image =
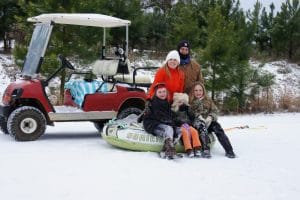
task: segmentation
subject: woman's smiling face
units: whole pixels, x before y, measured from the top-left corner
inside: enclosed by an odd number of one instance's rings
[[[175,69],[179,64],[177,60],[175,59],[169,59],[167,62],[167,64],[170,68]]]

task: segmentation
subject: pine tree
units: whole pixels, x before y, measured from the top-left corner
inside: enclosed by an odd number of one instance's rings
[[[293,0],[291,4],[289,0],[282,4],[281,10],[274,19],[274,24],[271,35],[272,39],[272,43],[275,52],[278,56],[285,55],[290,59],[294,58],[299,60],[299,58],[295,57],[296,52],[298,52],[300,47],[300,7],[299,0]]]
[[[0,40],[3,40],[4,46],[4,51],[6,52],[10,51],[11,47],[11,39],[13,39],[13,32],[16,30],[15,26],[18,20],[18,16],[20,16],[24,15],[24,13],[21,7],[17,4],[17,0],[1,0],[0,3]]]
[[[261,22],[260,13],[261,13],[262,5],[261,3],[257,1],[254,6],[254,8],[252,12],[250,11],[251,10],[247,11],[247,17],[249,20],[248,27],[249,25],[249,30],[253,31],[252,32],[252,39],[255,43],[255,47],[258,51],[262,46],[262,45],[260,41]]]
[[[167,35],[167,39],[171,45],[175,48],[177,43],[183,39],[187,39],[193,47],[198,47],[200,43],[201,37],[201,31],[197,20],[196,13],[194,9],[194,4],[188,1],[188,2],[183,1],[179,1],[176,5],[174,5],[172,9],[168,15],[168,21],[170,25],[170,27],[168,30]]]
[[[221,12],[221,8],[218,6],[215,8],[211,8],[210,12],[209,12],[207,20],[208,24],[207,31],[208,38],[207,39],[207,44],[203,52],[203,61],[208,68],[211,69],[210,73],[208,74],[209,80],[206,84],[209,89],[211,90],[212,94],[212,99],[215,100],[215,91],[220,91],[226,89],[230,87],[230,83],[228,82],[229,70],[229,66],[225,64],[225,61],[229,55],[229,54],[233,39],[233,23],[228,23],[225,19]]]

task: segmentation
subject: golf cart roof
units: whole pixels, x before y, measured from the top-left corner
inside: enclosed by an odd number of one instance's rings
[[[73,14],[61,13],[54,13],[50,14],[44,14],[33,17],[28,18],[27,21],[32,22],[38,22],[43,23],[48,22],[52,22],[60,24],[67,24],[76,25],[91,26],[107,28],[112,27],[116,27],[127,26],[131,24],[131,21],[118,18],[110,16],[99,14],[89,14],[87,13],[83,14],[79,14],[71,13]]]

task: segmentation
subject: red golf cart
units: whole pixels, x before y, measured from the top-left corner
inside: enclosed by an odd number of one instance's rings
[[[30,18],[27,21],[36,22],[30,44],[20,77],[6,88],[0,107],[0,128],[3,133],[11,135],[15,140],[22,141],[30,141],[35,140],[45,133],[47,125],[54,125],[54,122],[83,121],[89,121],[94,123],[96,127],[100,132],[105,122],[115,117],[123,118],[131,114],[140,114],[144,108],[146,96],[145,90],[138,87],[138,84],[134,82],[135,77],[132,78],[133,82],[129,84],[125,84],[115,78],[120,73],[122,77],[129,73],[129,69],[127,60],[128,44],[128,28],[130,21],[124,20],[109,16],[97,14],[45,14]],[[67,58],[62,55],[58,56],[61,64],[55,72],[46,79],[38,75],[39,71],[43,64],[43,60],[51,33],[52,29],[55,24],[67,24],[87,26],[95,26],[103,28],[104,32],[103,44],[105,45],[105,29],[115,27],[126,27],[126,50],[118,49],[120,57],[116,59],[106,59],[103,52],[102,59],[95,61],[92,65],[92,73],[98,78],[88,80],[75,78],[70,78],[66,83],[64,105],[52,105],[45,90],[51,80],[64,69],[75,72],[71,76],[77,73],[73,65]],[[151,83],[143,83],[142,86],[149,86]],[[135,70],[133,76],[137,74]]]

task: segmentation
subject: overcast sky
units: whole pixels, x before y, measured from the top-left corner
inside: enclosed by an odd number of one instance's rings
[[[263,7],[266,7],[268,13],[270,11],[269,9],[269,5],[273,2],[275,6],[275,13],[280,10],[281,4],[284,2],[286,2],[286,0],[258,0],[260,2],[263,4]],[[240,0],[240,4],[244,11],[248,11],[246,10],[251,9],[251,11],[254,7],[254,3],[255,4],[257,0],[245,0]]]

